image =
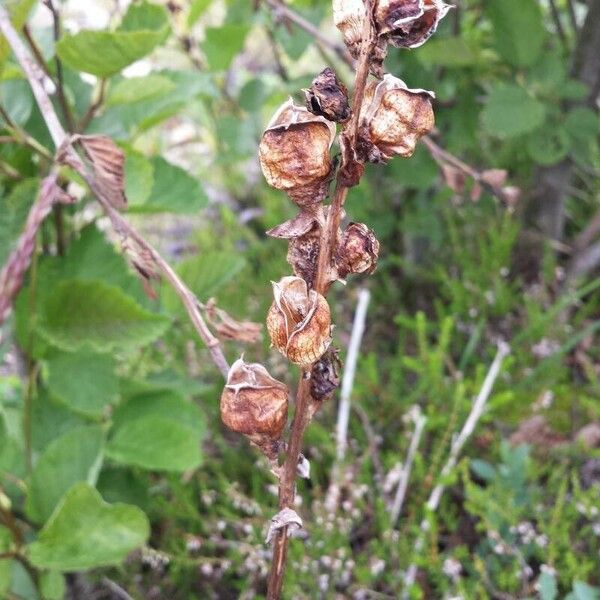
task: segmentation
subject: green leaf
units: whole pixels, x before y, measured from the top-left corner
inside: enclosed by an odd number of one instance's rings
[[[463,38],[457,37],[448,37],[441,39],[432,39],[419,50],[418,59],[424,63],[428,64],[452,67],[463,67],[471,65],[476,62],[476,56]]]
[[[128,9],[122,20],[119,30],[128,32],[144,30],[157,31],[161,30],[168,22],[168,14],[165,8],[157,4],[152,4],[144,0],[141,2],[130,4]]]
[[[121,104],[128,104],[143,101],[167,94],[175,88],[175,84],[167,77],[155,74],[144,77],[137,77],[124,79],[111,88],[110,92],[107,99],[107,106],[111,106]]]
[[[64,36],[56,45],[56,53],[63,62],[73,69],[102,77],[108,77],[119,72],[127,66],[147,55],[167,38],[169,30],[166,10],[159,6],[144,2],[138,5],[131,5],[119,30],[111,32],[86,30],[73,35]]]
[[[37,0],[3,0],[3,5],[8,12],[12,23],[15,29],[18,31],[22,28],[26,21],[30,11],[35,4]],[[2,34],[0,34],[0,72],[3,63],[10,53],[10,46]]]
[[[152,470],[181,472],[195,468],[201,463],[199,440],[188,427],[162,417],[149,416],[137,419],[120,427],[110,441],[107,447],[107,455],[115,461]]]
[[[558,593],[558,589],[555,577],[547,572],[542,572],[538,580],[540,596],[540,600],[556,600]]]
[[[198,180],[183,169],[169,163],[161,157],[154,157],[151,162],[154,172],[154,184],[150,196],[146,202],[136,207],[137,212],[170,212],[186,214],[194,213],[206,206],[208,199]]]
[[[32,111],[34,102],[32,93],[27,80],[15,79],[0,81],[0,103],[12,121],[18,125],[24,125],[28,120]],[[0,122],[4,122],[1,118]]]
[[[487,481],[492,481],[496,476],[496,470],[491,464],[486,461],[479,459],[472,459],[470,465],[472,471],[479,477]]]
[[[580,581],[576,581],[573,586],[573,595],[575,600],[600,600],[600,589],[597,587],[593,587],[585,583]]]
[[[7,558],[4,559],[0,558],[0,597],[5,597],[6,593],[10,587],[11,583],[11,569],[12,565],[11,561]],[[0,525],[0,554],[8,551],[11,544],[11,537],[8,529]]]
[[[36,197],[39,186],[39,180],[37,179],[27,179],[17,184],[7,196],[0,196],[0,265],[4,264],[15,244],[15,242],[22,231],[30,208]]]
[[[48,378],[47,383],[50,391],[75,412],[92,417],[101,417],[107,406],[116,400],[118,393],[118,380],[115,372],[116,362],[111,355],[86,352],[76,353],[57,353],[51,356],[48,362]]]
[[[548,128],[543,128],[538,131],[534,132],[528,140],[527,147],[529,154],[534,160],[540,164],[548,166],[559,162],[567,156],[571,145],[569,137],[565,129],[559,126]]]
[[[211,0],[192,0],[190,6],[187,19],[187,23],[188,27],[192,27],[196,22],[202,15],[211,4]]]
[[[541,54],[546,35],[541,11],[536,0],[495,0],[485,3],[486,14],[492,23],[496,49],[503,58],[514,66],[519,67],[531,66]]]
[[[576,140],[584,141],[595,140],[600,130],[600,119],[597,113],[590,108],[582,107],[578,107],[569,111],[564,124],[566,130],[570,136]]]
[[[246,36],[250,28],[247,24],[228,24],[217,28],[207,28],[205,32],[205,39],[202,47],[211,69],[215,71],[222,71],[227,69],[230,65],[234,57],[243,49]]]
[[[51,569],[62,572],[85,570],[102,566],[117,565],[132,551],[145,543],[149,534],[149,525],[147,517],[139,508],[123,504],[110,505],[104,502],[98,492],[86,483],[79,483],[69,490],[39,535],[38,540],[29,546],[29,556],[32,563],[39,568]]]
[[[130,207],[137,207],[144,204],[150,196],[154,183],[154,168],[151,162],[142,154],[131,149],[125,149],[125,192]]]
[[[73,351],[90,348],[98,352],[106,352],[118,349],[123,351],[134,350],[157,339],[167,330],[169,322],[166,318],[152,313],[144,309],[118,288],[109,285],[101,281],[84,281],[72,279],[59,282],[41,308],[41,318],[38,327],[43,336],[52,344],[64,350]]]
[[[546,110],[545,106],[529,95],[525,89],[519,86],[511,84],[502,84],[494,88],[488,97],[486,106],[482,112],[482,121],[485,128],[490,134],[500,137],[513,137],[536,130],[544,121]]]
[[[73,429],[55,440],[48,445],[36,464],[32,474],[26,508],[28,514],[31,519],[40,523],[47,520],[64,494],[77,482],[86,481],[91,485],[95,484],[99,471],[102,458],[103,440],[103,432],[99,427],[92,426]]]
[[[64,576],[62,574],[55,571],[49,571],[41,574],[40,579],[40,590],[44,599],[45,600],[61,600],[65,597],[66,587]]]
[[[115,411],[114,418],[114,427],[107,446],[107,455],[114,460],[123,464],[139,466],[150,470],[183,471],[197,467],[201,462],[200,445],[204,430],[204,419],[197,407],[180,396],[167,390],[154,390],[130,398]]]
[[[177,270],[181,277],[197,296],[202,299],[207,299],[215,294],[219,288],[229,281],[245,267],[245,259],[241,256],[232,252],[218,251],[209,251],[185,260],[179,265]],[[180,301],[171,288],[164,288],[163,295],[165,308],[172,312],[182,311]]]

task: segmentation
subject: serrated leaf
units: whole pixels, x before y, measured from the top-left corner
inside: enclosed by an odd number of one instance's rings
[[[574,139],[584,141],[597,139],[598,134],[600,130],[600,119],[597,113],[590,108],[582,107],[578,107],[569,111],[564,123],[565,128],[569,135]]]
[[[111,106],[121,104],[129,104],[150,99],[167,94],[175,88],[175,84],[168,77],[154,74],[143,77],[138,77],[123,79],[111,88],[107,100],[107,106]]]
[[[154,183],[154,168],[151,162],[142,154],[131,149],[125,150],[125,192],[128,199],[130,208],[139,206],[144,204],[150,196]]]
[[[539,589],[540,595],[540,600],[555,600],[558,594],[558,589],[556,580],[554,576],[547,572],[542,572],[538,580]]]
[[[197,467],[201,461],[199,440],[189,428],[174,421],[156,416],[150,416],[136,419],[121,426],[110,440],[107,449],[107,455],[115,461],[152,470],[183,472]]]
[[[127,66],[147,55],[167,38],[169,31],[167,14],[165,8],[144,2],[138,5],[131,5],[123,20],[121,28],[113,32],[85,30],[73,35],[63,36],[56,45],[56,53],[63,62],[73,69],[102,77],[108,77],[119,72]]]
[[[37,541],[29,545],[28,552],[31,562],[37,567],[63,572],[83,570],[102,566],[117,565],[132,551],[145,543],[149,534],[149,525],[147,517],[139,508],[119,503],[110,505],[103,501],[99,493],[88,484],[78,483],[70,489],[40,533]]]
[[[27,179],[16,184],[9,194],[0,198],[0,266],[5,263],[12,249],[24,226],[29,210],[35,199],[39,188],[39,181],[36,177],[35,179]]]
[[[37,0],[3,0],[3,4],[9,14],[12,23],[15,29],[18,31],[22,28],[26,21],[30,11],[35,4]],[[0,72],[2,69],[2,63],[7,58],[10,53],[10,47],[7,41],[1,33],[0,36]]]
[[[12,121],[18,125],[24,125],[28,120],[32,112],[34,101],[28,82],[26,80],[17,79],[13,80],[6,80],[0,81],[0,103]],[[0,123],[4,122],[4,118],[0,118]]]
[[[127,399],[115,412],[113,419],[113,427],[107,448],[108,455],[115,461],[154,470],[181,471],[197,467],[200,463],[200,443],[205,429],[203,415],[196,406],[179,395],[169,390],[151,390],[137,394]]]
[[[569,136],[563,127],[556,126],[551,128],[543,128],[531,134],[527,143],[527,148],[530,155],[534,160],[540,164],[548,166],[558,163],[566,157],[571,147]]]
[[[91,426],[73,429],[50,443],[44,451],[36,464],[32,474],[26,508],[29,517],[36,522],[42,523],[48,519],[65,492],[78,482],[85,481],[92,485],[95,484],[100,468],[103,444],[103,433],[99,427]]]
[[[48,359],[48,378],[47,383],[49,390],[73,411],[91,417],[101,417],[106,407],[116,400],[118,392],[118,381],[115,371],[116,363],[113,357],[107,354],[97,354],[86,352],[76,353],[56,353]]]
[[[476,62],[476,56],[464,39],[457,37],[451,37],[440,39],[432,39],[419,50],[418,56],[419,60],[426,64],[430,64],[451,67],[462,67],[471,65]]]
[[[540,55],[546,35],[541,10],[536,0],[497,0],[485,3],[486,14],[492,23],[496,49],[502,57],[514,66],[521,67],[532,65]]]
[[[154,341],[166,331],[169,324],[168,319],[145,310],[130,297],[117,288],[100,281],[83,281],[74,279],[62,281],[55,287],[52,295],[47,298],[41,308],[39,330],[48,342],[64,350],[73,351],[89,348],[99,352],[108,352],[118,349],[123,351],[132,350]]]
[[[243,49],[246,36],[250,29],[249,25],[243,24],[227,24],[220,27],[214,28],[207,28],[205,32],[205,39],[202,46],[203,51],[212,70],[217,71],[222,71],[228,69],[234,57]]]
[[[138,205],[136,210],[140,212],[171,212],[185,214],[194,213],[206,206],[208,199],[198,180],[183,169],[168,162],[161,157],[155,157],[150,161],[154,171],[154,184],[149,198],[142,205]]]
[[[241,256],[232,252],[216,251],[210,251],[185,260],[178,266],[177,271],[186,283],[201,300],[206,300],[215,294],[219,288],[232,279],[245,265],[245,259]],[[170,311],[175,312],[180,310],[180,300],[170,288],[165,287],[163,296],[165,308]]]
[[[488,97],[486,105],[482,113],[482,121],[485,128],[490,134],[501,137],[513,137],[528,133],[536,129],[543,123],[546,112],[545,106],[534,98],[522,87],[511,84],[503,84],[494,88]]]

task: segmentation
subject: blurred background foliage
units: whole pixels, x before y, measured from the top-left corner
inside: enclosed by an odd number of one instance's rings
[[[331,300],[342,359],[348,343],[357,288],[368,285],[372,298],[355,382],[347,459],[334,470],[336,401],[329,403],[308,431],[305,454],[311,460],[312,480],[298,483],[308,538],[292,541],[286,598],[399,598],[405,569],[415,561],[421,569],[410,598],[526,598],[588,600],[600,598],[600,297],[598,224],[600,207],[599,89],[600,2],[567,0],[459,0],[432,40],[416,51],[391,51],[385,67],[413,87],[436,90],[437,142],[476,169],[505,169],[521,195],[508,206],[440,168],[424,145],[409,159],[371,167],[346,204],[349,218],[372,226],[382,245],[376,275],[333,289]],[[264,543],[265,524],[276,509],[276,483],[255,451],[221,427],[217,406],[222,382],[172,290],[161,284],[157,300],[150,300],[118,252],[118,242],[76,175],[64,168],[61,183],[82,200],[75,206],[56,208],[38,236],[37,253],[0,342],[0,597],[13,599],[118,598],[124,589],[133,598],[260,598],[264,593],[270,555]],[[58,32],[46,5],[30,0],[2,0],[43,64],[57,110],[68,129],[112,136],[126,153],[127,216],[160,248],[203,302],[212,297],[233,316],[262,322],[271,300],[270,282],[288,273],[285,245],[263,233],[295,213],[287,199],[265,186],[257,161],[257,141],[272,112],[291,94],[296,98],[322,68],[330,65],[350,84],[353,73],[334,50],[342,40],[332,24],[329,1],[297,0],[286,4],[322,32],[320,41],[288,20],[275,1],[211,0],[56,2]],[[5,41],[0,38],[0,264],[5,261],[22,228],[54,149],[34,99]],[[424,507],[453,437],[464,421],[501,338],[512,346],[486,412],[457,469],[444,482],[449,489],[435,514]],[[391,522],[389,508],[410,440],[415,404],[428,418],[399,522]],[[263,361],[274,375],[293,384],[295,376],[264,338],[256,345],[226,344],[227,356]],[[334,473],[340,474],[341,498],[336,510],[324,502]],[[422,553],[414,553],[421,519],[430,524]]]

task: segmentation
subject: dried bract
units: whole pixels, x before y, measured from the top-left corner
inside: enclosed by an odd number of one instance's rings
[[[286,192],[298,206],[307,206],[321,202],[326,197],[333,172],[333,164],[329,151],[336,134],[335,125],[323,117],[314,115],[305,108],[296,106],[291,99],[277,111],[263,135],[259,148],[259,155],[262,171],[268,183],[275,188]]]
[[[292,362],[303,367],[309,366],[318,360],[328,348],[331,342],[331,319],[329,305],[323,296],[314,290],[309,290],[306,282],[301,277],[290,276],[282,278],[278,283],[273,282],[274,301],[269,310],[267,317],[267,326],[273,346],[283,354]]]
[[[246,436],[271,459],[276,459],[280,438],[287,421],[289,391],[286,385],[271,377],[265,367],[257,363],[246,363],[239,358],[231,367],[220,401],[220,410],[223,423],[230,429]]]
[[[306,100],[306,107],[313,114],[324,117],[331,121],[343,123],[349,119],[351,115],[351,111],[348,100],[348,95],[346,87],[338,80],[334,71],[328,67],[321,72],[313,81],[310,88],[304,91]]]
[[[377,264],[379,249],[379,243],[374,234],[365,224],[359,223],[350,223],[344,232],[342,238],[341,243],[337,250],[336,260],[339,276],[343,278],[352,273],[357,274],[365,273],[369,274],[375,271]]]
[[[394,31],[400,27],[412,23],[424,14],[424,0],[379,0],[375,9],[375,19],[379,34],[386,34]]]
[[[232,340],[249,343],[256,343],[260,337],[262,324],[249,321],[238,321],[231,316],[224,310],[218,307],[214,298],[210,298],[206,304],[205,311],[208,320],[215,329],[219,338],[226,340]]]
[[[384,162],[395,155],[410,157],[414,151],[418,140],[432,130],[434,123],[434,114],[432,104],[433,93],[422,89],[409,89],[403,81],[387,73],[381,82],[370,82],[365,91],[365,103],[366,109],[361,118],[359,150],[364,160],[372,162]]]
[[[364,22],[366,15],[365,5],[363,0],[333,0],[333,18],[335,26],[341,31],[345,43],[354,58],[358,58],[361,50],[363,34]]]
[[[386,29],[389,42],[394,46],[400,48],[416,48],[424,44],[435,32],[440,21],[447,13],[451,6],[446,4],[441,0],[422,0],[418,3],[422,5],[422,12],[417,18],[401,18]],[[393,5],[405,5],[412,8],[415,2],[411,0],[405,2],[389,0],[388,4]]]

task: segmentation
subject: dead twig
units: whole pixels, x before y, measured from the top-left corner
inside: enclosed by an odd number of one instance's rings
[[[159,271],[174,289],[184,305],[197,332],[208,348],[214,362],[225,378],[230,369],[219,341],[209,329],[200,311],[196,297],[159,253],[136,231],[111,204],[104,191],[73,147],[71,139],[66,133],[59,120],[52,104],[37,74],[38,67],[12,25],[6,9],[0,5],[0,31],[4,34],[28,80],[40,109],[42,116],[51,135],[59,156],[79,173],[94,194],[109,218],[114,229],[125,238],[131,238],[152,257]]]

